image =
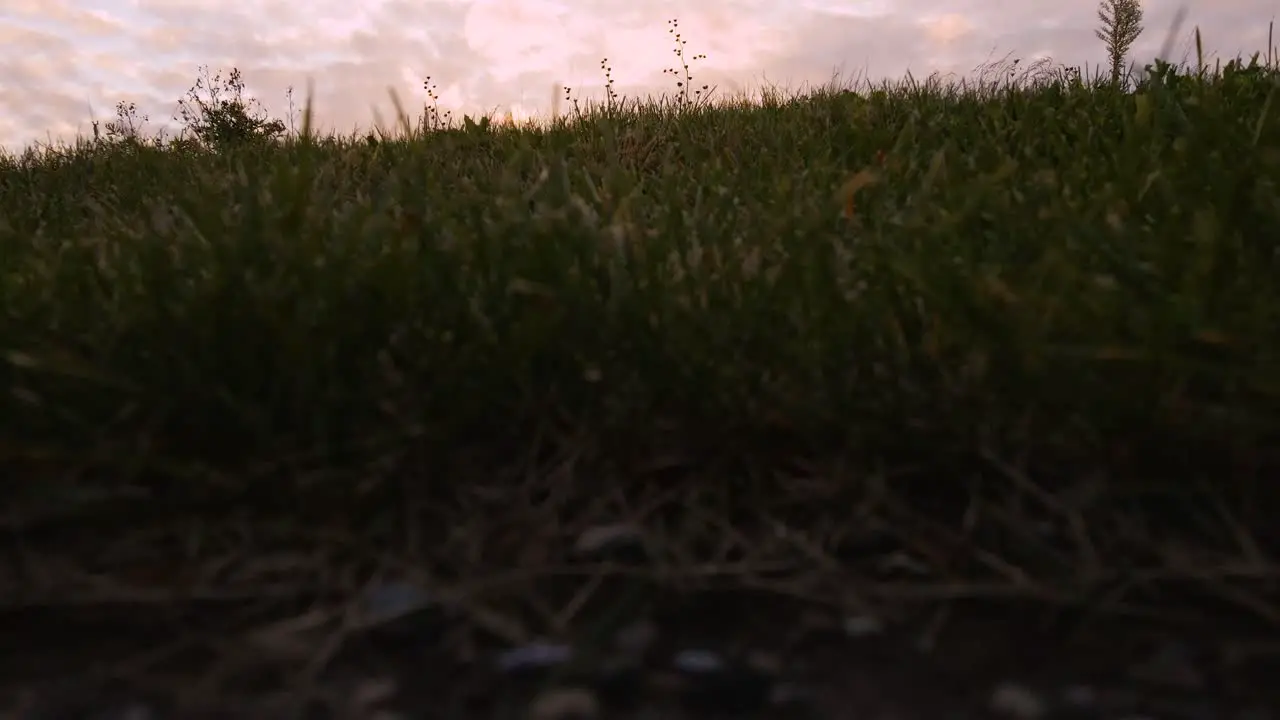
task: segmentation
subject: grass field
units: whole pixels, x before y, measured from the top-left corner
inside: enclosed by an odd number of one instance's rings
[[[270,140],[154,142],[101,138],[0,159],[0,454],[5,531],[36,555],[64,548],[84,572],[122,589],[330,582],[320,568],[351,568],[353,578],[409,563],[445,587],[563,572],[574,537],[589,527],[635,522],[656,538],[654,566],[670,585],[751,584],[835,602],[831,568],[894,549],[928,568],[920,579],[865,584],[864,593],[882,600],[1011,594],[1056,602],[1155,603],[1175,583],[1280,623],[1272,587],[1280,461],[1280,66],[1271,52],[1221,67],[1165,66],[1130,88],[1044,65],[1028,73],[1004,65],[964,84],[924,81],[768,95],[762,103],[705,102],[684,66],[680,97],[645,102],[617,99],[538,129],[472,122],[448,128],[431,109],[396,137],[315,138],[307,129]],[[38,603],[91,592],[68,575],[4,592]],[[249,560],[289,549],[290,569],[249,570]]]

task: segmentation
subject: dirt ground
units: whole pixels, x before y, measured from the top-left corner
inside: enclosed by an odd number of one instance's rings
[[[522,648],[504,648],[438,613],[422,612],[341,639],[321,632],[283,652],[277,642],[270,650],[243,627],[263,627],[268,614],[233,603],[195,606],[35,609],[0,615],[0,663],[5,719],[64,720],[326,717],[359,719],[424,718],[782,718],[912,720],[955,718],[1133,718],[1205,720],[1269,720],[1280,717],[1280,635],[1225,615],[1099,619],[995,602],[934,604],[892,624],[743,591],[715,593],[652,604],[642,617],[622,623],[611,639],[577,643],[574,649],[547,640]]]

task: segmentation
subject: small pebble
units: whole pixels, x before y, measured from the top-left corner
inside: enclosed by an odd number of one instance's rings
[[[812,693],[805,688],[795,683],[778,683],[771,688],[769,702],[773,707],[791,707],[807,703],[812,700]]]
[[[538,642],[509,650],[501,654],[497,661],[499,669],[505,672],[519,672],[543,669],[565,664],[571,660],[573,655],[572,648],[568,645]]]
[[[615,559],[625,561],[642,561],[647,555],[644,532],[639,528],[629,524],[613,524],[589,528],[580,535],[574,545],[573,552],[579,556],[603,559]]]
[[[1096,706],[1098,702],[1098,693],[1093,687],[1086,685],[1073,685],[1064,688],[1061,695],[1064,704],[1070,707],[1078,709],[1088,709]]]
[[[431,604],[431,600],[425,591],[412,583],[398,581],[381,584],[368,590],[364,597],[364,609],[367,614],[366,622],[375,624],[398,618],[423,608]]]
[[[593,693],[588,690],[580,688],[567,688],[548,691],[541,694],[530,703],[528,714],[529,720],[592,720],[599,715],[599,704]]]
[[[868,615],[857,615],[846,617],[843,623],[843,631],[847,636],[857,638],[870,636],[880,634],[884,629],[883,624],[879,619],[874,616]]]
[[[723,659],[716,653],[704,650],[684,650],[676,654],[672,661],[672,666],[680,672],[692,674],[706,674],[722,672],[727,669]]]
[[[348,701],[349,706],[357,712],[364,711],[376,705],[393,699],[398,691],[398,684],[394,678],[367,678],[356,684]]]
[[[1024,720],[1031,720],[1042,717],[1046,714],[1047,710],[1045,703],[1038,694],[1028,688],[1017,684],[1006,682],[997,686],[993,692],[990,701],[991,710],[996,713]]]
[[[930,567],[904,551],[896,551],[881,559],[877,564],[880,570],[890,573],[899,572],[905,575],[918,576],[929,576],[932,572]]]
[[[658,629],[654,623],[643,620],[624,626],[614,637],[613,647],[619,652],[633,658],[638,658],[645,655],[653,645],[658,636]]]
[[[763,675],[776,676],[781,674],[783,667],[783,663],[782,659],[771,653],[757,650],[749,653],[745,659],[746,666],[752,671]]]

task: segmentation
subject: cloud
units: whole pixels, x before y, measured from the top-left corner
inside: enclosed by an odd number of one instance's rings
[[[675,79],[663,70],[683,71],[667,21],[676,17],[695,86],[710,84],[730,93],[774,83],[790,90],[827,82],[837,70],[847,79],[898,80],[909,70],[918,78],[935,71],[968,77],[982,63],[1003,57],[1050,57],[1065,64],[1099,66],[1106,56],[1095,35],[1097,2],[1091,0],[704,0],[698,4],[669,0],[367,0],[363,2],[260,0],[8,0],[0,11],[0,144],[12,151],[34,141],[67,141],[88,130],[91,119],[111,120],[117,101],[133,102],[151,120],[146,129],[174,128],[177,103],[207,65],[212,74],[238,67],[250,93],[276,118],[289,115],[288,88],[297,111],[311,82],[318,129],[344,132],[372,126],[376,112],[389,124],[394,115],[392,91],[415,117],[429,100],[422,83],[429,75],[442,110],[470,113],[511,110],[518,116],[545,116],[552,108],[557,83],[595,100],[603,96],[605,57],[617,91],[633,97],[675,92]],[[1182,60],[1190,32],[1199,25],[1207,48],[1223,59],[1265,50],[1274,0],[1146,0],[1146,31],[1134,48],[1134,58],[1145,63],[1160,52],[1179,5],[1187,5],[1188,20],[1171,44],[1170,59]]]

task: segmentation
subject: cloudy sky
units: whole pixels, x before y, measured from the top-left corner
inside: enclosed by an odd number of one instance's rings
[[[1071,66],[1104,62],[1105,51],[1094,35],[1098,0],[237,0],[4,0],[0,5],[0,146],[14,152],[31,143],[67,140],[90,132],[90,120],[112,120],[117,101],[133,102],[150,120],[144,131],[176,127],[177,102],[207,66],[212,72],[240,69],[249,91],[275,118],[288,115],[287,87],[300,104],[311,81],[318,126],[343,133],[373,126],[377,112],[387,125],[395,116],[388,89],[393,88],[410,114],[419,115],[427,99],[422,80],[432,77],[441,109],[538,117],[550,114],[557,82],[584,98],[602,97],[601,58],[609,58],[616,89],[634,97],[673,91],[673,79],[661,72],[676,62],[667,21],[677,17],[690,54],[706,54],[692,66],[696,84],[716,84],[722,93],[751,92],[766,84],[793,90],[828,81],[836,71],[852,82],[943,72],[971,78],[977,65],[1009,56],[1032,59],[1046,56]],[[1177,62],[1187,53],[1189,32],[1200,26],[1206,50],[1224,59],[1266,50],[1268,24],[1280,11],[1280,0],[1144,0],[1147,28],[1133,52],[1144,63],[1159,53],[1182,5],[1187,17],[1168,54]]]

